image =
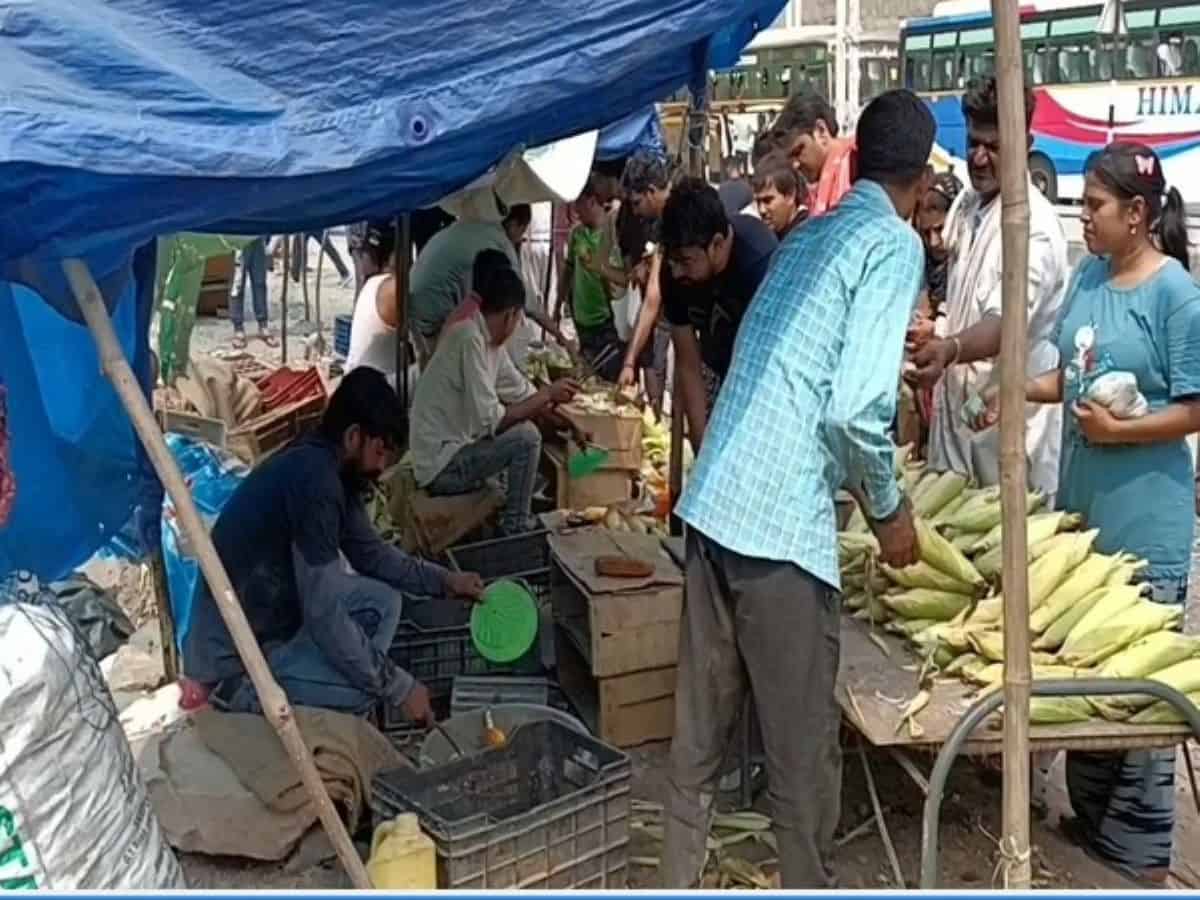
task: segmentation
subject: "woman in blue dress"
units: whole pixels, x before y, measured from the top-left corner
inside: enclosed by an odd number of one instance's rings
[[[1148,147],[1134,143],[1113,143],[1090,160],[1080,218],[1089,254],[1079,263],[1065,298],[1056,334],[1061,366],[1031,381],[1026,390],[1030,402],[1065,403],[1058,506],[1084,515],[1088,527],[1100,528],[1097,550],[1109,553],[1125,550],[1149,561],[1143,576],[1155,601],[1182,606],[1186,602],[1194,524],[1193,461],[1185,437],[1200,430],[1200,289],[1190,275],[1184,205],[1179,192],[1166,186],[1159,157]],[[1161,883],[1169,872],[1174,818],[1175,751],[1153,750],[1121,754],[1069,753],[1066,782],[1076,818],[1063,824],[1064,831],[1093,855],[1142,881]],[[1123,419],[1085,395],[1094,380],[1108,372],[1132,373],[1148,407],[1144,415]]]

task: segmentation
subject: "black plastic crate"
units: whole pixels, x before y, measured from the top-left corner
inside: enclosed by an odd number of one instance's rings
[[[627,883],[631,768],[627,754],[551,720],[524,725],[514,731],[507,745],[425,770],[397,769],[379,773],[372,782],[371,808],[377,824],[407,811],[417,813],[422,829],[436,842],[440,889],[624,889]]]
[[[518,578],[527,582],[541,601],[546,599],[549,590],[551,563],[547,528],[523,534],[455,546],[445,551],[451,569],[458,571],[477,572],[486,583],[504,578]]]

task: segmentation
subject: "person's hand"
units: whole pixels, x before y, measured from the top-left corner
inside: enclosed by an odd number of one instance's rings
[[[1115,416],[1105,407],[1084,398],[1074,404],[1073,410],[1082,433],[1092,444],[1112,444],[1124,442],[1122,432],[1123,422]]]
[[[906,333],[906,349],[911,352],[919,349],[926,345],[934,336],[936,321],[919,313],[911,323]]]
[[[912,376],[916,384],[925,387],[931,387],[940,379],[953,360],[956,352],[955,342],[951,340],[934,338],[929,340],[913,352],[911,360],[916,368]]]
[[[870,526],[880,545],[880,555],[884,562],[895,568],[902,568],[918,561],[919,555],[916,534],[908,501],[904,499],[900,508],[889,519],[882,521],[871,521]]]
[[[423,683],[416,681],[405,698],[400,705],[403,712],[409,721],[430,727],[435,723],[436,719],[432,706],[428,689]]]
[[[445,578],[445,588],[447,596],[465,598],[476,600],[480,598],[484,590],[484,585],[482,579],[476,572],[448,572]]]
[[[633,387],[637,386],[637,372],[635,366],[627,364],[622,367],[617,382],[618,388]]]
[[[968,423],[970,428],[975,431],[983,431],[995,425],[999,419],[999,387],[989,387],[979,396],[983,405],[981,411],[970,419]]]
[[[562,378],[556,380],[546,388],[550,402],[556,405],[564,404],[570,402],[580,390],[580,385],[572,379]]]

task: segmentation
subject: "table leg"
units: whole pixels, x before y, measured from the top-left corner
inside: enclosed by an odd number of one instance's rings
[[[876,822],[888,856],[889,862],[893,870],[897,888],[905,889],[905,882],[896,851],[891,839],[886,823],[868,758],[866,752],[865,744],[861,737],[858,740],[858,753],[862,764]]]

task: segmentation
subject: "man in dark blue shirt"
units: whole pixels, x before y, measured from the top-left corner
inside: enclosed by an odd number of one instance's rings
[[[398,625],[404,595],[478,598],[484,585],[477,574],[452,572],[409,555],[382,541],[372,526],[362,500],[363,491],[394,462],[403,427],[403,409],[381,372],[363,366],[349,373],[337,388],[316,432],[301,438],[253,471],[230,498],[212,530],[212,539],[274,675],[293,704],[364,714],[381,700],[400,708],[413,721],[433,721],[427,688],[389,660],[387,652]],[[229,711],[261,712],[261,705],[205,582],[199,581],[184,656],[188,676],[212,688],[212,704]]]

